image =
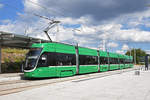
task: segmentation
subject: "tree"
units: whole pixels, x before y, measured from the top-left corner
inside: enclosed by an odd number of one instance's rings
[[[136,55],[136,63],[139,64],[141,60],[141,58],[145,58],[146,54],[146,53],[143,49],[142,51],[139,47],[139,49],[135,49]],[[132,51],[128,50],[125,54],[129,56],[130,56],[130,52],[131,52],[131,56],[133,56],[133,62],[134,60],[134,49],[130,50]]]

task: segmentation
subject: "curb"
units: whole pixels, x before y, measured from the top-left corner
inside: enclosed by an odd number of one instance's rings
[[[18,76],[14,77],[10,77],[0,78],[0,82],[10,81],[17,80],[21,80],[21,76]]]

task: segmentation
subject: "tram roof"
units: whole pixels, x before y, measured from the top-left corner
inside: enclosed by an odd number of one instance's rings
[[[119,55],[119,58],[125,58],[125,56],[121,54],[117,54]]]
[[[104,57],[108,57],[108,53],[105,51],[100,51],[100,56]]]
[[[109,57],[118,58],[118,54],[117,53],[113,53],[109,52]]]
[[[5,47],[9,47],[22,48],[30,48],[30,46],[34,43],[46,43],[51,41],[35,38],[31,37],[22,35],[15,34],[6,32],[0,31],[0,45]]]

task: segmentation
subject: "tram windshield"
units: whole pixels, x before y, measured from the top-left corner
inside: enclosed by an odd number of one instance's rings
[[[31,48],[27,54],[26,58],[25,65],[24,69],[27,70],[31,70],[35,68],[36,66],[37,61],[39,57],[42,50],[42,48]]]

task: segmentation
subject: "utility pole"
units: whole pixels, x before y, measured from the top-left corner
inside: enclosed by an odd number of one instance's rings
[[[28,36],[27,29],[25,29],[25,36]]]
[[[130,48],[130,52],[129,50],[130,54],[131,57],[132,49],[133,48]]]
[[[103,51],[106,51],[106,41],[107,40],[103,39]]]
[[[134,62],[136,65],[136,49],[134,47]]]
[[[73,33],[76,34],[77,32],[75,31],[81,32],[81,30],[79,29],[72,29]],[[77,44],[78,46],[78,43]]]
[[[79,74],[79,55],[78,46],[78,42],[75,47],[76,51],[76,66],[77,64],[76,70],[76,74]]]

